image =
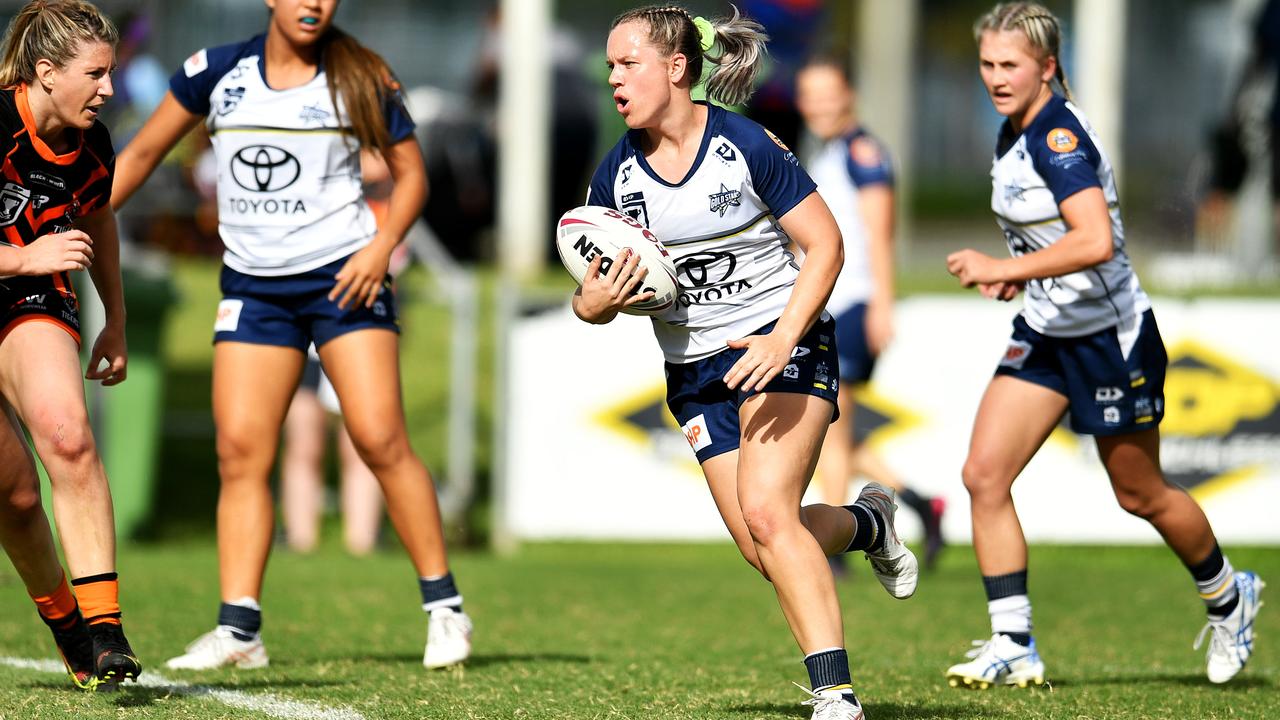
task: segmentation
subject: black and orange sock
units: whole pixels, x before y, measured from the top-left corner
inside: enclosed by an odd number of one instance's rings
[[[90,626],[104,623],[120,625],[121,612],[118,600],[118,575],[114,571],[75,579],[70,582],[75,590],[83,616]]]
[[[47,624],[56,629],[63,629],[76,621],[77,602],[63,573],[57,587],[47,594],[38,596],[30,595],[41,617]]]

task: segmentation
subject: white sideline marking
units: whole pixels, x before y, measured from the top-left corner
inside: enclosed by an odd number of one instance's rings
[[[230,690],[191,684],[171,679],[151,671],[144,671],[138,681],[139,686],[167,689],[171,694],[194,697],[207,697],[229,706],[259,712],[283,720],[366,720],[362,714],[349,708],[330,708],[315,703],[286,699],[270,693],[252,694],[236,690]],[[66,670],[60,661],[0,656],[0,664],[16,668],[48,673],[65,674]]]

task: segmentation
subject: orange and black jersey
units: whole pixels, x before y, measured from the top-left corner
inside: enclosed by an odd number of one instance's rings
[[[42,236],[72,229],[74,220],[109,204],[114,166],[114,155],[108,131],[99,121],[83,132],[72,131],[74,146],[64,154],[57,154],[37,136],[25,85],[0,89],[0,215],[0,242],[13,246],[26,246]],[[21,319],[31,315],[50,317],[78,336],[74,293],[68,272],[49,276],[0,278],[0,339]],[[51,289],[57,297],[43,296]]]

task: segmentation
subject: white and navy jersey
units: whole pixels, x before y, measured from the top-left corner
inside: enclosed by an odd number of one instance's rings
[[[264,35],[245,42],[206,49],[191,56],[170,80],[170,91],[181,105],[194,114],[207,116],[206,123],[218,162],[217,185],[220,233],[226,249],[223,263],[239,272],[262,277],[304,273],[350,254],[370,243],[377,225],[362,195],[357,142],[340,98],[335,109],[322,69],[308,83],[281,91],[269,87],[265,78]],[[384,111],[392,144],[413,134],[413,124],[396,93],[389,92]]]
[[[708,103],[707,126],[695,160],[687,175],[677,183],[669,183],[652,170],[641,152],[642,131],[630,131],[612,149],[593,175],[587,203],[621,210],[651,229],[667,248],[677,269],[678,299],[671,309],[654,320],[654,332],[668,363],[689,363],[724,351],[728,340],[744,337],[781,316],[799,269],[787,247],[791,241],[776,222],[816,189],[794,155],[768,131],[748,119]]]
[[[870,270],[867,232],[860,208],[859,189],[877,185],[894,186],[894,175],[890,156],[882,144],[860,127],[827,141],[806,165],[821,195],[837,221],[844,242],[844,265],[826,307],[834,315],[842,314],[850,308],[869,299],[874,288]]]
[[[1068,231],[1058,205],[1076,192],[1093,187],[1101,188],[1110,212],[1114,250],[1112,260],[1063,276],[1032,280],[1027,283],[1023,315],[1032,329],[1049,336],[1074,337],[1090,334],[1138,317],[1151,305],[1140,285],[1124,248],[1124,236],[1113,169],[1087,120],[1074,105],[1055,95],[1021,134],[1015,136],[1007,120],[1002,127],[991,173],[993,185],[992,207],[1014,257],[1049,247]]]

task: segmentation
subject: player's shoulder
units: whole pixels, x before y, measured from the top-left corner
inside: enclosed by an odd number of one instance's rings
[[[768,129],[751,119],[731,111],[712,104],[708,104],[709,109],[708,122],[711,126],[713,135],[719,135],[730,141],[748,155],[760,152],[776,152],[779,148],[785,153],[791,153],[790,148]]]
[[[857,127],[840,138],[845,149],[848,173],[855,183],[860,186],[876,184],[894,184],[892,161],[887,146],[863,127]]]
[[[257,35],[246,40],[204,48],[194,53],[183,62],[182,72],[187,78],[218,79],[236,67],[242,59],[261,55],[264,51],[265,43],[265,35]]]
[[[7,138],[23,126],[23,121],[17,107],[14,87],[0,88],[0,129]]]
[[[1081,111],[1064,98],[1055,94],[1029,126],[1026,133],[1027,146],[1036,157],[1051,157],[1093,148]]]

